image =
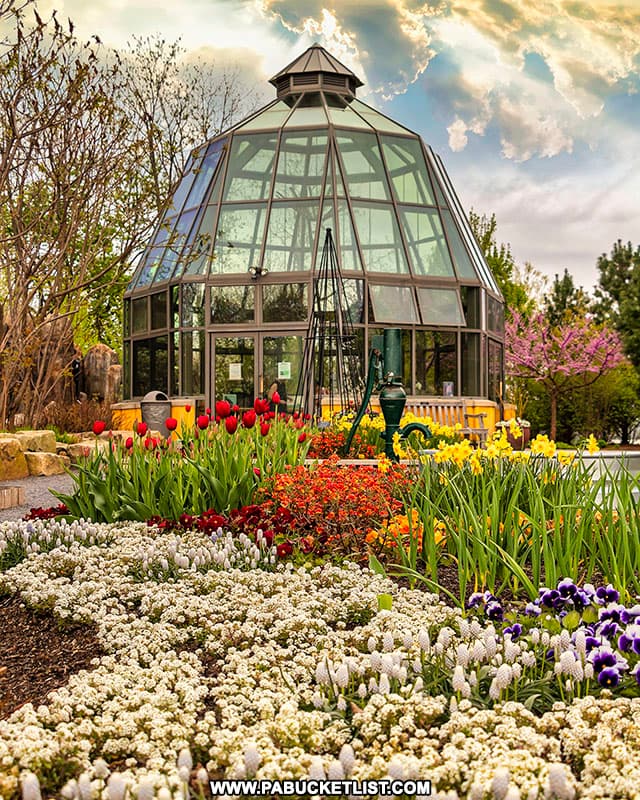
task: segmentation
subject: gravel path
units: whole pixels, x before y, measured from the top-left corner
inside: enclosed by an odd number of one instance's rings
[[[0,522],[20,519],[33,508],[46,508],[58,505],[60,501],[50,493],[50,489],[66,493],[71,493],[74,483],[72,478],[66,474],[53,476],[32,477],[16,480],[0,482],[0,488],[8,486],[22,486],[25,490],[25,504],[0,511]]]

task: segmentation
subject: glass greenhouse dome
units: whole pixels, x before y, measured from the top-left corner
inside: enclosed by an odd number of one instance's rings
[[[503,299],[472,232],[441,160],[416,134],[356,98],[360,79],[321,47],[315,44],[273,78],[277,99],[226,132],[194,150],[125,293],[125,397],[140,398],[152,389],[166,392],[170,397],[193,396],[204,406],[223,396],[247,407],[277,379],[291,401],[296,390],[313,303],[313,280],[320,263],[326,228],[331,228],[344,285],[346,302],[364,375],[371,342],[387,327],[402,328],[404,384],[410,396],[452,395],[498,400],[503,380]]]

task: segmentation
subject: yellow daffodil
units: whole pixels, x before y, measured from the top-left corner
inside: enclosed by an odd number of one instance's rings
[[[541,454],[548,458],[553,458],[556,453],[556,445],[554,441],[549,439],[548,435],[540,434],[530,443],[530,449],[533,454]]]

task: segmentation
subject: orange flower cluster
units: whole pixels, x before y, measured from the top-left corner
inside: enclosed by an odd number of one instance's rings
[[[314,468],[299,466],[275,476],[264,491],[264,500],[275,508],[283,508],[291,512],[299,528],[304,530],[315,529],[317,538],[320,543],[336,552],[351,556],[364,556],[367,549],[366,533],[373,528],[380,528],[401,510],[401,504],[398,498],[408,479],[401,467],[395,467],[383,475],[375,467],[363,466],[339,466],[337,457],[331,457]]]
[[[421,523],[416,509],[411,509],[410,516],[406,514],[400,514],[393,516],[382,528],[370,530],[366,538],[367,543],[379,545],[383,549],[402,547],[409,549],[413,540],[417,540],[418,549],[422,547],[424,531],[424,527]],[[443,544],[446,536],[446,527],[443,521],[434,519],[433,534],[436,544]]]

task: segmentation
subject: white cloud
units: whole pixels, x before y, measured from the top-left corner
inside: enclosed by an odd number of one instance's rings
[[[265,17],[278,20],[287,29],[306,37],[304,41],[318,41],[363,79],[366,85],[362,94],[373,92],[385,97],[404,92],[424,71],[434,53],[430,46],[430,32],[423,22],[426,18],[444,7],[444,2],[417,0],[335,0],[330,4],[323,0],[258,0]]]
[[[449,156],[445,163],[465,209],[473,208],[480,213],[495,213],[498,223],[497,240],[510,243],[516,261],[521,264],[527,261],[552,279],[555,273],[561,274],[566,266],[578,284],[590,290],[597,280],[596,260],[602,252],[609,252],[616,239],[637,241],[637,204],[630,199],[640,197],[640,165],[623,163],[611,167],[608,172],[593,173],[574,168],[561,175],[542,177],[518,164],[505,162],[493,168],[484,163],[473,167],[457,165],[455,156]],[[491,182],[487,181],[487,172],[491,172]]]
[[[468,138],[466,134],[468,128],[465,122],[461,118],[457,118],[447,129],[449,136],[449,147],[455,152],[462,150],[465,148],[468,142]]]

